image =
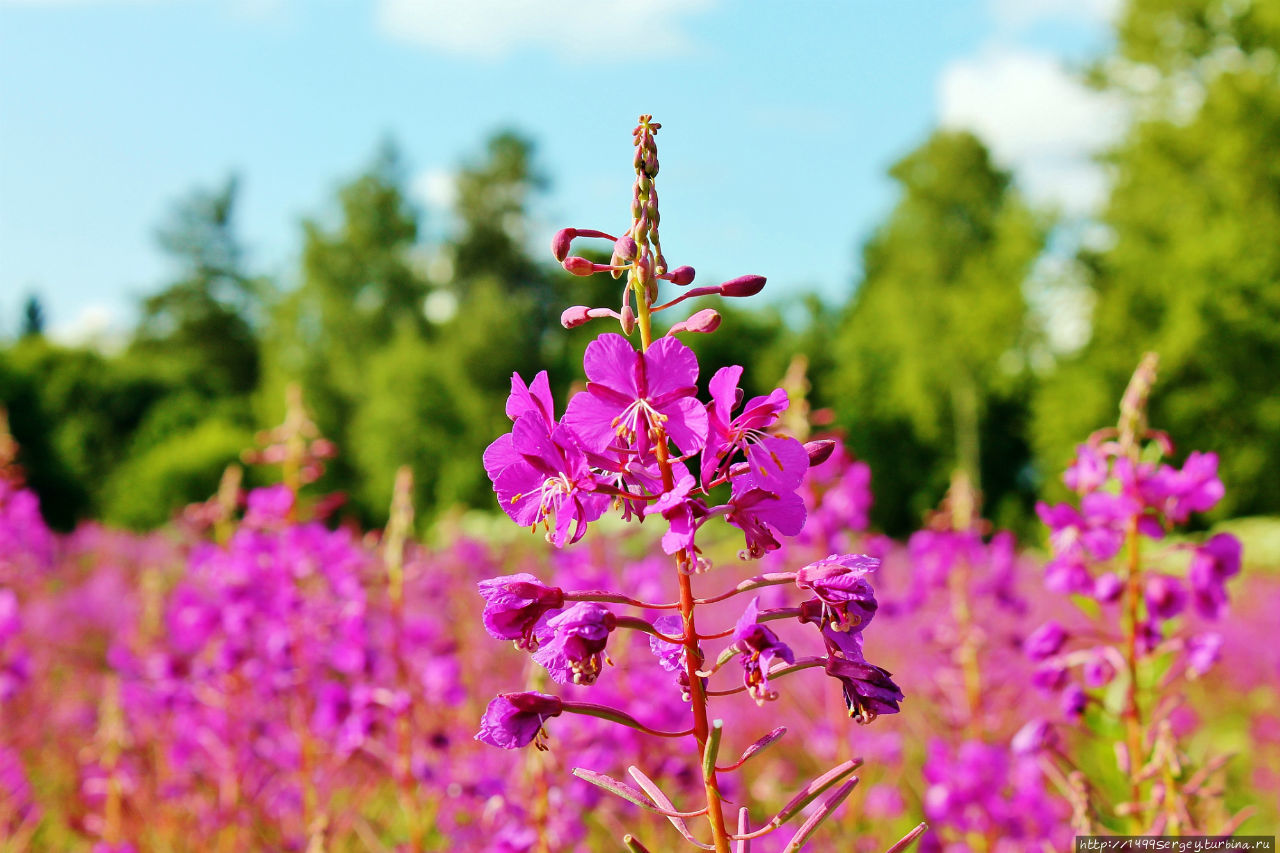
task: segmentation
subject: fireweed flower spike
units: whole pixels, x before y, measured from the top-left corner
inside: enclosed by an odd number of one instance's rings
[[[1240,572],[1241,548],[1237,538],[1220,532],[1198,546],[1162,545],[1165,552],[1193,549],[1184,576],[1174,572],[1178,564],[1158,553],[1166,535],[1197,512],[1209,511],[1224,494],[1214,453],[1191,452],[1180,469],[1159,460],[1174,453],[1170,438],[1147,427],[1145,406],[1155,380],[1155,356],[1149,354],[1138,367],[1122,400],[1119,428],[1098,433],[1082,446],[1062,479],[1079,497],[1079,509],[1070,504],[1037,507],[1041,518],[1049,527],[1052,558],[1046,568],[1045,584],[1053,591],[1091,596],[1098,603],[1087,612],[1093,624],[1079,635],[1105,638],[1104,645],[1072,650],[1071,637],[1061,625],[1051,621],[1025,637],[1024,654],[1040,664],[1033,679],[1040,689],[1056,693],[1065,725],[1089,725],[1090,707],[1124,732],[1123,743],[1116,743],[1115,780],[1091,780],[1072,794],[1074,811],[1125,817],[1107,828],[1137,834],[1229,831],[1233,825],[1220,801],[1220,785],[1203,783],[1226,765],[1225,759],[1208,758],[1199,772],[1189,772],[1189,759],[1177,742],[1169,716],[1183,687],[1180,681],[1198,678],[1216,662],[1221,640],[1214,632],[1191,636],[1180,620],[1192,608],[1204,619],[1220,619],[1227,605],[1226,581]],[[1056,741],[1057,733],[1049,720],[1029,722],[1013,741],[1013,751],[1030,754]],[[1065,739],[1052,760],[1058,774],[1084,776],[1073,764],[1071,740]],[[1121,802],[1100,802],[1101,792],[1125,790]],[[1122,689],[1123,702],[1116,714],[1116,690]]]
[[[767,734],[735,764],[722,766],[717,760],[724,727],[709,714],[709,700],[745,692],[759,704],[775,697],[774,681],[820,665],[838,681],[853,718],[863,723],[898,710],[903,695],[886,670],[865,661],[862,635],[877,608],[869,577],[877,561],[856,555],[833,556],[793,572],[770,572],[747,581],[730,580],[724,593],[696,598],[690,575],[710,569],[697,541],[707,524],[735,526],[743,536],[745,560],[781,550],[781,538],[803,532],[806,504],[799,492],[812,465],[822,464],[835,450],[832,442],[803,443],[776,430],[790,400],[782,388],[743,403],[741,366],[724,367],[710,380],[710,401],[698,400],[698,359],[674,334],[715,332],[723,318],[711,308],[696,311],[655,336],[654,315],[677,303],[706,296],[747,298],[764,288],[764,277],[745,275],[715,286],[690,288],[659,305],[661,283],[685,288],[695,278],[692,266],[669,267],[659,239],[657,124],[644,115],[636,129],[631,224],[620,236],[584,229],[562,229],[552,241],[553,256],[574,275],[606,273],[624,282],[619,309],[579,305],[563,310],[561,324],[571,329],[605,317],[618,320],[623,334],[602,333],[585,350],[586,389],[573,395],[558,422],[545,373],[528,385],[514,376],[507,411],[514,428],[491,444],[483,459],[501,506],[518,524],[544,526],[556,547],[572,544],[611,507],[626,520],[661,525],[660,546],[673,562],[670,576],[680,590],[675,604],[647,604],[639,592],[605,589],[576,591],[547,586],[528,573],[481,583],[488,633],[526,648],[558,684],[587,686],[598,681],[610,635],[623,628],[649,633],[650,667],[675,673],[669,713],[692,716],[688,731],[652,729],[621,707],[571,702],[536,693],[502,694],[488,707],[479,740],[507,748],[539,744],[543,720],[564,710],[621,725],[643,736],[687,738],[690,769],[705,792],[705,806],[684,812],[638,767],[629,771],[641,789],[582,768],[575,775],[609,793],[666,817],[689,844],[722,853],[773,832],[812,801],[815,806],[787,849],[796,849],[841,803],[857,780],[843,781],[859,762],[847,761],[817,779],[768,824],[752,830],[748,812],[733,834],[724,814],[720,778],[782,734]],[[798,607],[776,607],[762,613],[754,599],[733,628],[700,633],[696,609],[752,590],[793,583],[814,597]],[[798,657],[765,622],[792,618],[817,624],[826,657]],[[570,253],[578,237],[612,241],[612,260],[604,265]],[[732,641],[708,673],[699,640],[732,636]],[[735,656],[744,668],[739,686],[714,686],[711,679]],[[643,615],[616,614],[603,604],[637,608]]]

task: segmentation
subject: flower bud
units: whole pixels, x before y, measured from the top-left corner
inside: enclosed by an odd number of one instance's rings
[[[717,288],[720,295],[727,297],[748,297],[759,293],[763,288],[766,282],[765,277],[754,275],[745,275],[723,283]]]
[[[621,314],[621,325],[625,335],[629,335],[634,331],[636,324],[636,314],[629,303],[624,305]]]
[[[707,333],[714,332],[721,324],[721,315],[713,309],[703,309],[695,313],[685,320],[674,324],[668,333],[670,335],[682,332],[701,333]]]
[[[596,270],[596,265],[588,259],[580,256],[569,256],[562,263],[563,268],[574,275],[581,276],[587,276],[593,274]]]
[[[575,328],[584,324],[591,318],[589,313],[590,309],[586,306],[579,305],[568,308],[562,313],[561,320],[561,325],[566,329],[570,329]]]
[[[615,242],[613,256],[617,260],[628,262],[635,259],[637,252],[637,246],[635,240],[625,234]]]
[[[1068,633],[1062,625],[1055,621],[1050,621],[1045,623],[1026,637],[1023,642],[1023,650],[1027,657],[1036,662],[1043,661],[1057,654],[1068,639]]]
[[[695,277],[695,271],[693,267],[685,265],[670,271],[668,278],[672,283],[681,286],[686,286],[692,283]]]
[[[832,455],[836,446],[836,441],[827,439],[829,440],[818,440],[807,442],[803,445],[809,457],[810,467],[822,464],[829,459]]]
[[[568,255],[573,240],[577,233],[576,229],[569,228],[565,228],[558,231],[554,236],[551,244],[553,255],[557,261],[564,262]]]

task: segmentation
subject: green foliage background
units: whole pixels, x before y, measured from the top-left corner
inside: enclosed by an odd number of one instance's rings
[[[1218,515],[1280,513],[1280,251],[1280,4],[1215,0],[1131,0],[1117,21],[1115,49],[1090,72],[1094,84],[1127,96],[1134,116],[1127,134],[1108,155],[1112,193],[1098,219],[1108,238],[1067,258],[1083,273],[1079,296],[1093,301],[1090,341],[1075,353],[1054,351],[1031,305],[1048,285],[1035,275],[1062,224],[1032,208],[975,136],[937,131],[891,168],[900,200],[862,249],[862,274],[838,305],[805,296],[797,303],[722,304],[722,332],[693,340],[706,377],[723,364],[745,364],[751,393],[766,393],[799,352],[809,361],[810,398],[875,472],[876,522],[891,533],[911,529],[939,499],[957,468],[982,485],[989,517],[1026,530],[1037,495],[1051,496],[1073,445],[1114,420],[1119,393],[1143,352],[1153,348],[1163,360],[1151,417],[1188,448],[1217,450],[1228,490]],[[336,188],[333,205],[302,223],[297,270],[275,282],[250,269],[235,222],[240,185],[235,177],[181,199],[155,236],[173,272],[140,306],[140,321],[123,350],[110,354],[58,346],[45,339],[41,303],[30,298],[0,348],[0,404],[8,408],[25,467],[52,524],[65,527],[86,516],[135,527],[160,525],[186,502],[205,499],[257,430],[281,420],[285,385],[297,381],[321,429],[343,452],[327,473],[327,486],[349,493],[348,510],[371,524],[383,520],[397,466],[413,466],[419,504],[428,518],[457,505],[493,506],[479,454],[504,427],[503,403],[511,374],[548,370],[560,400],[577,376],[582,348],[602,328],[559,329],[559,311],[571,304],[613,305],[619,297],[611,278],[570,278],[529,242],[531,211],[547,185],[530,139],[501,131],[461,168],[452,226],[434,241],[407,195],[404,166],[392,143],[381,145],[365,169]]]

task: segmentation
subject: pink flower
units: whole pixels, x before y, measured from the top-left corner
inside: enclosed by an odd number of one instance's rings
[[[557,697],[536,692],[500,694],[490,702],[482,719],[480,731],[476,734],[475,739],[486,744],[506,749],[517,749],[534,742],[542,749],[543,724],[548,718],[560,715],[563,710],[563,702]]]
[[[576,394],[569,404],[563,422],[575,432],[588,450],[600,453],[617,444],[646,456],[658,430],[663,430],[684,454],[693,454],[705,444],[707,429],[707,413],[695,399],[698,367],[693,351],[674,338],[660,338],[644,353],[638,353],[627,339],[617,334],[604,334],[588,345],[584,358],[584,369],[589,381],[586,392]]]
[[[733,491],[726,520],[744,532],[747,547],[739,556],[754,559],[781,546],[773,534],[775,530],[787,536],[794,536],[803,528],[806,512],[802,498],[790,492],[779,495],[757,487],[749,475],[743,475],[733,480]]]
[[[766,431],[790,405],[784,389],[775,389],[770,395],[752,398],[736,418],[731,415],[742,397],[738,384],[744,368],[736,365],[719,369],[709,384],[713,402],[708,407],[708,441],[702,455],[701,477],[705,487],[729,463],[737,450],[744,450],[751,470],[760,488],[777,493],[793,491],[799,486],[809,466],[808,454],[803,445],[794,438],[771,436]]]
[[[546,524],[548,540],[558,547],[578,541],[585,533],[586,524],[599,519],[609,506],[610,496],[595,492],[597,482],[576,439],[563,425],[557,426],[548,436],[545,423],[536,412],[525,412],[516,422],[512,433],[495,441],[486,452],[485,461],[502,509],[519,525],[529,527]]]
[[[736,648],[741,652],[741,660],[744,670],[744,681],[749,693],[757,704],[776,698],[777,694],[769,689],[768,672],[774,660],[781,660],[787,663],[795,663],[794,652],[778,638],[772,630],[758,622],[758,598],[753,598],[735,627],[733,637]]]

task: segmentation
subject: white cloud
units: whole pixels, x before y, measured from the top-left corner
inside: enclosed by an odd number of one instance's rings
[[[503,0],[378,0],[375,14],[379,28],[391,37],[419,43],[451,53],[489,58],[501,56],[521,46],[535,46],[551,50],[555,54],[577,58],[612,58],[630,60],[632,45],[643,45],[646,53],[672,53],[689,49],[693,44],[679,21],[682,17],[708,9],[719,0]]]
[[[123,323],[112,306],[102,303],[91,303],[84,306],[76,316],[69,321],[62,323],[55,323],[48,331],[47,336],[56,343],[71,347],[89,347],[105,352],[114,352],[122,349],[127,336],[123,329]]]
[[[1017,48],[990,48],[978,56],[954,62],[943,71],[938,88],[940,122],[945,127],[971,130],[986,142],[998,162],[1015,170],[1024,189],[1035,201],[1059,205],[1067,213],[1087,213],[1106,196],[1105,174],[1089,157],[1115,140],[1124,127],[1124,111],[1118,98],[1086,88],[1054,57]]]
[[[453,172],[439,168],[428,168],[415,175],[411,181],[410,192],[415,200],[431,209],[441,212],[451,211],[457,199],[457,179]]]
[[[1012,28],[1026,27],[1042,21],[1078,20],[1088,23],[1107,23],[1113,20],[1121,8],[1122,0],[989,0],[988,5],[991,14],[999,25]]]

